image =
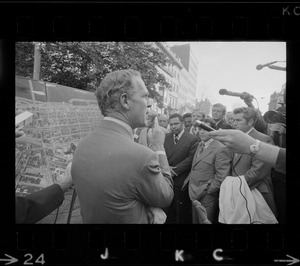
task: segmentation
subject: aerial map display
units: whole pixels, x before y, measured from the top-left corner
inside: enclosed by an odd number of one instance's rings
[[[67,165],[71,161],[78,142],[96,128],[99,124],[103,117],[99,109],[94,93],[56,84],[16,76],[16,87],[15,114],[16,116],[25,111],[30,111],[33,115],[32,122],[21,129],[26,135],[16,139],[16,143],[15,150],[16,154],[15,169],[15,190],[16,196],[23,196],[42,189],[55,183],[63,177]],[[70,202],[74,191],[73,186],[69,191],[65,193],[65,199],[62,205],[56,210],[48,216],[41,220],[39,223],[67,223],[67,218],[70,208]],[[71,219],[71,223],[80,223],[81,221],[78,198],[76,198]]]

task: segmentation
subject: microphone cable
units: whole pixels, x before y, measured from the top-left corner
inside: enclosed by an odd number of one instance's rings
[[[248,208],[248,202],[246,198],[242,192],[241,189],[242,185],[242,181],[241,178],[236,172],[233,165],[233,159],[231,163],[231,164],[233,171],[240,180],[240,185],[239,189],[240,193],[245,200],[246,204],[246,209],[248,213],[250,222],[251,225],[252,221],[251,223],[251,217],[250,212]]]
[[[242,184],[242,180],[241,178],[236,172],[233,165],[233,159],[231,163],[232,169],[233,171],[240,180],[240,185],[239,189],[240,193],[243,197],[245,199],[246,205],[246,209],[248,213],[250,222],[250,224],[261,223],[259,224],[264,224],[263,222],[257,221],[253,221],[252,223],[251,219],[251,215],[248,207],[248,202],[246,198],[242,192],[241,189]]]

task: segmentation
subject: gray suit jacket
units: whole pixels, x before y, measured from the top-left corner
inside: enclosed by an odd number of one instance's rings
[[[98,128],[81,141],[78,145],[73,159],[71,173],[78,196],[81,208],[81,214],[84,223],[131,224],[148,223],[147,212],[147,207],[167,207],[171,204],[173,197],[173,183],[168,166],[166,155],[158,155],[150,149],[133,141],[132,132],[128,132],[125,127],[113,121],[103,120]]]
[[[204,194],[208,193],[217,195],[219,191],[220,186],[222,182],[230,173],[231,162],[232,158],[232,154],[223,144],[216,140],[213,140],[207,148],[197,157],[200,146],[198,146],[193,159],[191,172],[189,174],[183,185],[183,190],[188,183],[189,185],[189,195],[191,200],[199,200]]]

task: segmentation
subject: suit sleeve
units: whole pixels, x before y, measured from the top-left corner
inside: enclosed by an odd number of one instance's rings
[[[250,189],[254,189],[255,188],[269,175],[270,175],[272,166],[260,160],[255,157],[253,157],[252,160],[252,165],[250,169],[246,172],[244,177],[245,177],[246,180]],[[274,144],[273,140],[269,137],[268,138],[265,142],[273,145]]]
[[[284,148],[280,148],[277,158],[276,162],[275,169],[276,170],[281,173],[285,174],[286,172],[286,149]]]
[[[64,195],[63,191],[59,185],[54,184],[40,191],[31,194],[26,197],[16,197],[16,203],[15,201],[16,211],[16,223],[26,223],[33,224],[45,217],[61,205],[64,199]]]
[[[232,158],[233,156],[231,152],[225,147],[222,147],[216,154],[214,163],[215,167],[215,174],[208,188],[207,193],[213,194],[219,191],[221,184],[226,177],[230,175],[230,171]]]
[[[252,160],[252,165],[250,169],[245,173],[245,178],[247,182],[250,189],[253,189],[257,187],[271,172],[271,165],[268,164],[258,159],[254,158]]]
[[[181,175],[182,174],[190,171],[194,155],[197,149],[198,142],[196,136],[191,143],[190,150],[188,155],[186,158],[176,165],[176,167],[174,170],[174,171],[177,175]]]
[[[137,197],[143,202],[147,205],[153,207],[159,207],[161,208],[170,206],[173,199],[174,194],[173,189],[173,181],[169,169],[167,158],[165,155],[158,155],[154,152],[145,158],[144,163],[140,170],[140,178],[136,181],[138,182],[136,186],[137,192]]]

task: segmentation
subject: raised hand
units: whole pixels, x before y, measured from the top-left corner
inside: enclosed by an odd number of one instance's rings
[[[148,144],[151,149],[155,151],[162,150],[164,150],[164,144],[165,136],[164,132],[160,129],[158,122],[158,120],[157,116],[154,120],[154,124],[153,128],[148,131]]]

